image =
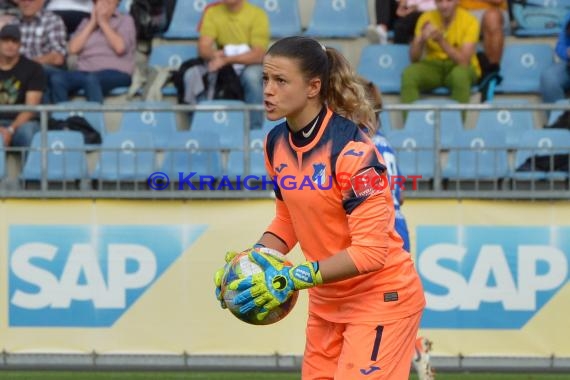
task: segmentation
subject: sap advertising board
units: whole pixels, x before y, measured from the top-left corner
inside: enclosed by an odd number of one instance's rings
[[[144,226],[138,225],[73,225],[40,226],[34,225],[11,225],[9,229],[9,327],[111,327],[133,305],[206,229],[204,225],[167,226],[163,225]]]
[[[427,306],[422,321],[423,328],[467,329],[521,329],[568,283],[568,265],[570,257],[570,227],[446,226],[419,226],[416,230],[417,252],[417,263],[426,294]]]
[[[9,327],[111,327],[207,229],[205,225],[58,225],[54,226],[12,225],[9,229]],[[428,304],[422,320],[422,327],[429,329],[521,329],[568,283],[568,265],[570,258],[570,227],[458,226],[420,226],[416,228],[417,266],[424,285]]]

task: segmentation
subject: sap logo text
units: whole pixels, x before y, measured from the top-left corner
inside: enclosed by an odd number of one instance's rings
[[[568,254],[570,247],[563,245],[557,246],[555,241],[549,243],[552,233],[549,228],[535,227],[475,227],[418,227],[418,265],[426,296],[427,306],[421,325],[426,328],[522,328],[568,280]]]
[[[80,225],[76,226],[62,225],[39,226],[31,225],[16,225],[9,228],[9,325],[25,327],[105,327],[112,326],[160,277],[205,230],[205,226],[197,225],[170,226],[166,225],[151,226],[147,225],[124,226],[118,225]]]
[[[102,270],[97,259],[97,253],[92,246],[85,244],[74,244],[67,260],[63,267],[59,279],[51,272],[35,265],[34,262],[41,261],[53,262],[57,258],[58,247],[50,244],[30,243],[18,247],[11,255],[11,270],[15,276],[39,289],[35,292],[28,292],[17,288],[11,299],[12,304],[19,307],[29,309],[40,309],[48,307],[56,309],[65,309],[70,307],[72,301],[92,301],[96,308],[125,308],[127,290],[144,288],[154,280],[157,270],[156,258],[153,252],[143,246],[131,244],[112,244],[108,246],[108,255],[114,258],[108,263],[109,267]],[[127,264],[130,260],[136,264],[137,270],[131,273],[127,272]]]

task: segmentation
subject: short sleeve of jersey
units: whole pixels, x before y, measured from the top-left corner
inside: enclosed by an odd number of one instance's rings
[[[414,34],[418,37],[420,35],[424,24],[430,20],[429,16],[433,11],[429,11],[427,12],[423,12],[418,19],[416,23]]]
[[[218,38],[215,24],[213,20],[214,14],[214,9],[213,5],[208,7],[207,6],[203,15],[200,23],[199,30],[200,35],[208,36],[214,39]]]
[[[30,76],[28,83],[29,84],[28,91],[44,91],[46,84],[46,78],[45,73],[42,66],[33,61],[31,61],[29,66],[29,70],[28,75]]]
[[[461,39],[463,43],[478,43],[480,34],[480,26],[478,20],[472,15],[469,12],[462,9],[458,9],[457,14],[457,18],[456,22],[458,25],[462,25],[464,31]]]
[[[250,47],[251,46],[259,47],[266,50],[269,45],[270,37],[270,28],[269,19],[266,13],[263,9],[254,6],[255,20],[251,33]]]
[[[359,205],[368,198],[385,191],[389,191],[389,187],[386,174],[386,167],[374,145],[370,142],[362,141],[350,141],[340,153],[336,163],[336,178],[342,193],[343,206],[348,215]]]

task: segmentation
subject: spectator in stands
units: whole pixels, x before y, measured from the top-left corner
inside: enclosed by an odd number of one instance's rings
[[[206,7],[200,27],[200,35],[198,43],[199,54],[201,58],[208,62],[208,70],[213,73],[226,65],[231,64],[238,75],[244,92],[245,103],[262,105],[263,99],[262,74],[261,64],[266,50],[269,44],[270,33],[269,20],[264,10],[251,4],[245,0],[223,0]],[[251,129],[261,128],[263,123],[263,112],[251,112]]]
[[[21,16],[13,22],[21,27],[22,41],[21,53],[27,57],[43,65],[47,83],[51,75],[65,67],[66,53],[66,42],[67,36],[65,26],[61,18],[52,12],[44,10],[45,0],[17,0]],[[47,103],[51,102],[51,95],[47,87],[44,92],[43,102]]]
[[[437,9],[423,13],[417,23],[414,38],[410,46],[410,56],[412,64],[407,67],[402,74],[401,100],[405,103],[411,103],[420,98],[420,92],[427,91],[443,86],[451,89],[451,98],[462,103],[469,102],[471,87],[476,82],[480,75],[480,69],[475,53],[476,46],[479,36],[479,24],[476,18],[464,9],[458,7],[458,0],[436,0]]]
[[[119,0],[96,0],[93,10],[89,19],[84,19],[69,42],[69,53],[78,55],[76,70],[64,71],[53,74],[49,81],[54,103],[67,101],[70,95],[82,89],[88,101],[103,103],[105,95],[109,94],[115,87],[129,87],[135,66],[136,34],[134,23],[132,16],[118,12]]]
[[[19,13],[18,5],[16,4],[15,0],[0,0],[0,28],[9,23],[13,21],[13,19],[17,17]]]
[[[408,44],[413,40],[416,23],[422,13],[428,11],[436,9],[435,0],[399,0],[398,7],[396,12],[397,18],[394,23],[394,43],[399,44]]]
[[[48,0],[46,7],[46,9],[53,12],[61,17],[66,27],[67,35],[71,36],[84,18],[89,18],[93,7],[93,0]]]
[[[388,31],[394,30],[394,43],[401,44],[407,44],[412,40],[414,32],[414,28],[421,12],[429,10],[435,9],[435,5],[434,0],[375,0],[375,6],[376,20],[377,24],[369,26],[367,33],[368,40],[373,43],[388,44]]]
[[[388,34],[389,30],[392,30],[394,22],[396,18],[396,12],[398,5],[396,0],[375,0],[375,5],[376,25],[371,25],[368,27],[367,36],[371,43],[388,44]]]
[[[460,0],[460,6],[470,12],[478,19],[481,26],[481,34],[483,42],[483,53],[478,54],[479,59],[482,72],[480,85],[481,87],[482,101],[487,100],[487,87],[490,83],[491,79],[495,78],[499,80],[500,64],[504,46],[504,29],[509,21],[507,0]]]
[[[40,64],[31,60],[20,54],[22,33],[17,25],[9,24],[0,29],[0,104],[4,106],[9,105],[36,105],[40,103],[45,82],[44,73]],[[33,136],[39,129],[39,124],[34,118],[34,113],[25,111],[19,112],[11,112],[7,111],[0,113],[0,133],[5,146],[26,147],[30,145]]]
[[[559,34],[555,49],[560,61],[555,63],[542,72],[540,80],[540,90],[543,103],[552,103],[565,97],[565,92],[570,90],[570,13],[568,13],[563,24],[564,26]]]

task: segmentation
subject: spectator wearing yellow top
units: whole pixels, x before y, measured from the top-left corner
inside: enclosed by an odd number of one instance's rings
[[[208,62],[208,71],[214,72],[231,63],[238,74],[243,88],[245,103],[262,105],[263,99],[262,72],[262,63],[265,52],[269,44],[270,33],[269,20],[264,10],[251,4],[245,0],[222,0],[207,7],[199,28],[200,34],[198,44],[199,56]],[[263,112],[252,112],[251,117],[251,128],[261,128],[263,120]]]
[[[480,32],[478,20],[467,11],[458,7],[459,0],[436,0],[436,10],[424,12],[417,21],[414,38],[410,45],[410,56],[412,63],[403,71],[402,78],[401,99],[403,103],[411,103],[418,99],[421,92],[429,91],[442,86],[450,89],[452,99],[462,103],[469,102],[472,85],[476,83],[481,74],[475,51]]]
[[[481,90],[484,101],[487,95],[486,86],[491,78],[496,77],[500,71],[500,63],[504,47],[505,34],[504,31],[505,27],[508,23],[508,5],[506,0],[459,0],[459,6],[467,10],[479,20],[481,27],[481,35],[483,43],[483,50],[484,54],[479,54],[479,59],[482,71]]]

